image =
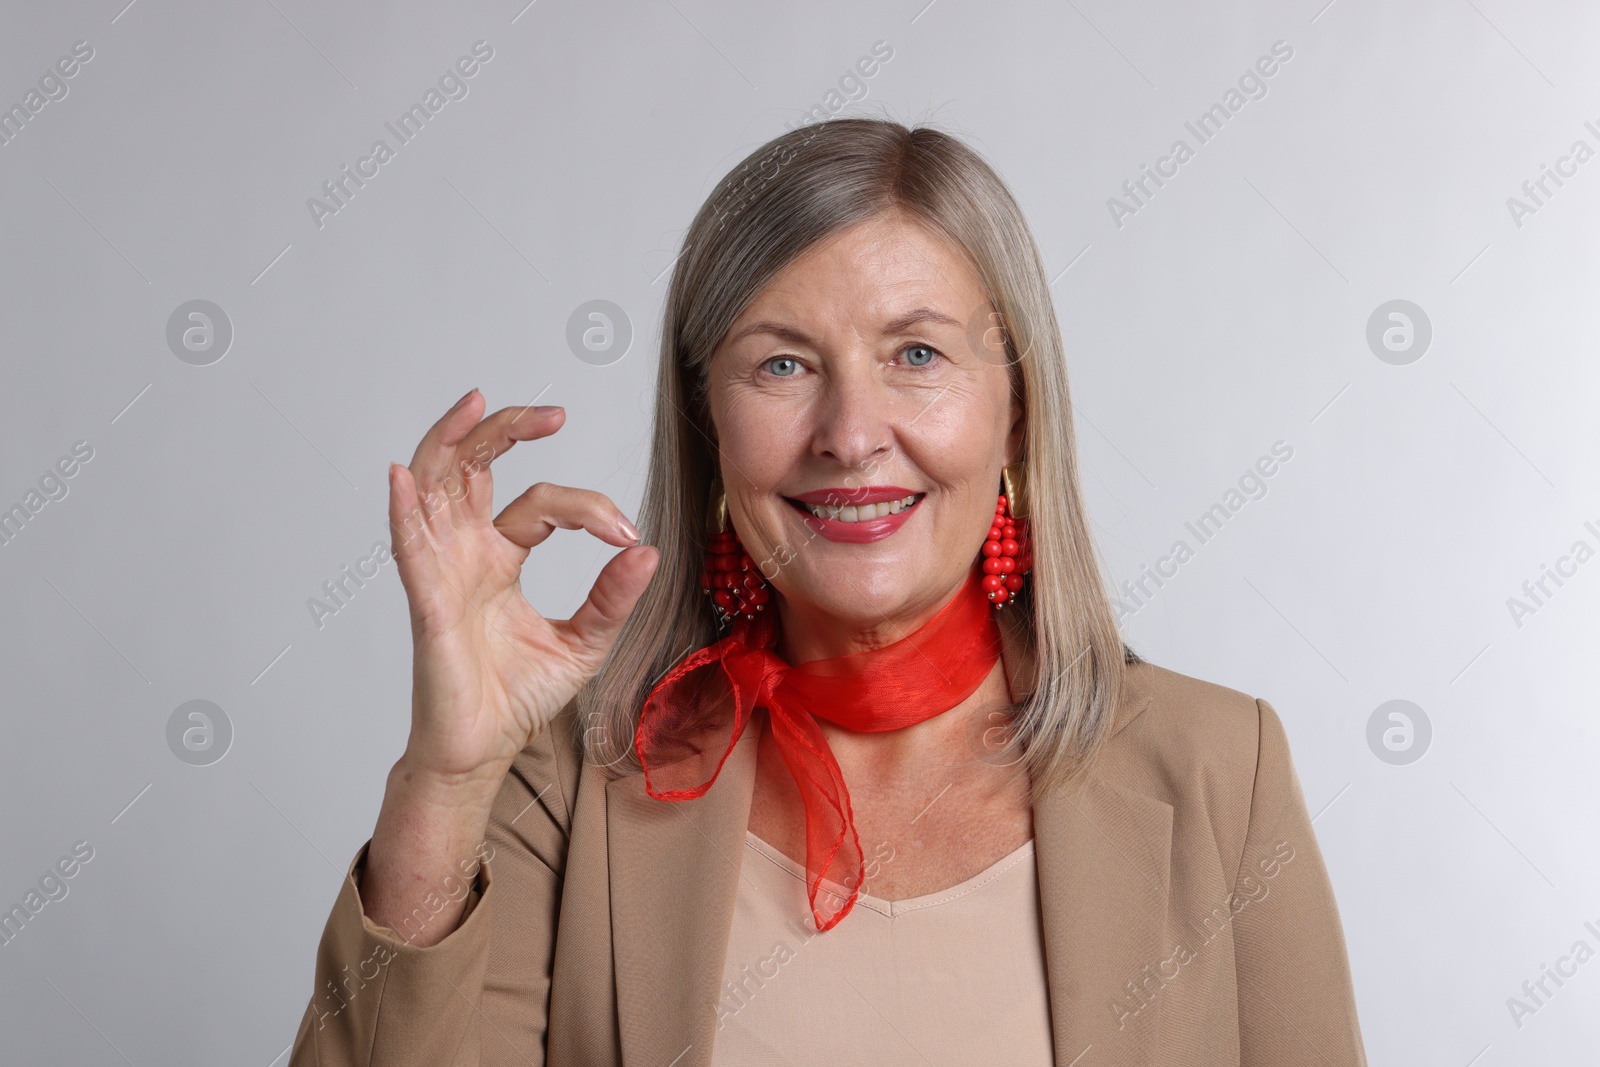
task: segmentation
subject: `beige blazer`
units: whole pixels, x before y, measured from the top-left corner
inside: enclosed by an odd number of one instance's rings
[[[1126,667],[1128,686],[1103,758],[1076,789],[1051,792],[1033,811],[1053,1042],[1057,1067],[1260,1067],[1293,1064],[1364,1067],[1365,1060],[1340,919],[1281,723],[1270,703],[1142,662]],[[748,727],[705,797],[668,803],[648,797],[641,773],[615,779],[582,758],[571,704],[515,761],[496,802],[487,837],[491,849],[461,925],[440,943],[421,949],[363,916],[358,891],[366,845],[352,861],[319,944],[312,999],[293,1046],[289,1067],[447,1067],[708,1067],[754,781],[757,729]],[[1024,677],[1029,650],[1006,632],[1007,677]]]

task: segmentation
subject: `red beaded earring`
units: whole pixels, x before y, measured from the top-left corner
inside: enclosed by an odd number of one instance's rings
[[[1005,467],[1002,473],[1004,492],[998,496],[995,517],[982,548],[984,577],[982,581],[984,590],[997,610],[1019,593],[1024,585],[1024,575],[1031,570],[1033,559],[1028,527],[1024,464],[1020,461]]]
[[[709,537],[705,564],[700,576],[700,586],[712,599],[719,625],[725,625],[740,617],[751,619],[764,608],[770,598],[769,587],[753,560],[743,549],[727,515],[726,498],[720,478],[713,478],[705,526]]]

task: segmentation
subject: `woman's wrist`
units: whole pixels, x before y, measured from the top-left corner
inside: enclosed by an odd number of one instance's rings
[[[510,766],[509,762],[492,764],[467,772],[441,772],[429,767],[408,749],[391,768],[386,785],[386,796],[394,794],[409,806],[415,806],[439,812],[482,810],[486,816]]]

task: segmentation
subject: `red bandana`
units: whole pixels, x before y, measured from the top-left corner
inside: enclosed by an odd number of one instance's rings
[[[853,908],[864,874],[864,861],[844,780],[814,715],[856,732],[883,732],[917,724],[951,709],[971,695],[988,676],[1001,652],[1000,634],[992,606],[981,587],[977,570],[955,596],[917,631],[880,649],[790,666],[773,651],[779,634],[775,609],[735,621],[728,635],[683,659],[651,690],[639,719],[635,742],[649,795],[664,802],[699,798],[711,787],[756,706],[765,707],[777,746],[800,789],[805,811],[808,898],[818,931],[830,930]],[[817,906],[823,876],[849,889],[849,897],[829,917]]]

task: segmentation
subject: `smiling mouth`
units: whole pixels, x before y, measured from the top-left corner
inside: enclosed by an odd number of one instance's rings
[[[926,493],[913,493],[903,498],[870,504],[836,507],[823,504],[808,504],[789,498],[783,498],[798,510],[817,518],[846,523],[865,522],[900,513],[912,507],[924,497]]]

